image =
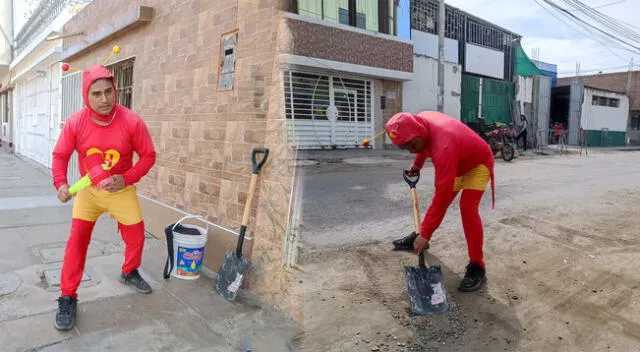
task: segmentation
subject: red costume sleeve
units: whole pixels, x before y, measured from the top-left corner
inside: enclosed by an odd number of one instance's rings
[[[457,167],[458,151],[456,150],[455,143],[449,143],[441,148],[432,158],[435,170],[435,193],[430,206],[422,223],[421,230],[421,236],[427,238],[431,238],[431,236],[440,225],[445,215],[451,200],[451,196],[454,188],[457,171]]]
[[[422,169],[424,165],[424,164],[428,157],[428,153],[425,151],[424,151],[417,154],[414,161],[412,165],[412,167],[419,169]]]
[[[138,162],[130,169],[124,173],[123,178],[124,176],[125,185],[132,185],[136,183],[149,172],[155,163],[156,159],[156,152],[148,129],[143,120],[140,119],[136,124],[135,130],[133,134],[134,150],[138,154],[139,158]]]
[[[75,133],[73,124],[71,120],[67,120],[64,125],[63,129],[54,148],[52,155],[52,169],[53,183],[56,190],[57,190],[62,186],[68,184],[67,171],[70,158],[75,149]]]

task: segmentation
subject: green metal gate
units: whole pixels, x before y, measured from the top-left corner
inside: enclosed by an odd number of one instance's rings
[[[482,116],[485,120],[485,123],[493,123],[497,122],[508,123],[512,122],[511,105],[515,98],[515,88],[514,83],[484,78],[480,78],[470,75],[462,74],[461,113],[461,120],[466,123],[472,123],[477,122],[478,116],[479,105],[482,104]],[[480,101],[480,94],[482,95]]]
[[[465,123],[472,122],[476,122],[478,118],[479,94],[480,93],[479,88],[480,79],[474,76],[463,74],[461,82],[461,121]]]

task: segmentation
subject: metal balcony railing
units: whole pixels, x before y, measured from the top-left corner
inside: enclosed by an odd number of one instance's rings
[[[41,0],[31,17],[27,21],[15,38],[16,42],[16,56],[21,54],[42,31],[56,19],[56,18],[64,9],[78,5],[82,5],[90,3],[93,0]]]

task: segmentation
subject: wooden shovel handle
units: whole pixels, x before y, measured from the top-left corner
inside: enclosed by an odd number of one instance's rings
[[[413,203],[413,209],[414,221],[415,231],[418,235],[420,232],[421,227],[420,224],[420,213],[418,197],[417,193],[416,188],[412,187],[411,190],[412,199]]]

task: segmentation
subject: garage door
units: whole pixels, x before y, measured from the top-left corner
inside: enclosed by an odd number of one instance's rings
[[[366,80],[313,73],[284,71],[285,106],[288,131],[288,143],[296,149],[348,148],[358,147],[361,140],[371,136],[373,127],[372,98],[372,81]]]
[[[497,122],[508,123],[512,122],[511,104],[515,98],[515,87],[513,83],[485,78],[481,78],[463,73],[462,77],[461,116],[461,120],[466,123],[476,123],[478,118],[481,117],[485,119],[485,123],[493,123]],[[481,116],[479,116],[479,106],[481,106]]]
[[[83,106],[82,96],[77,92],[81,92],[81,72],[75,72],[64,76],[61,78],[61,87],[62,91],[61,98],[61,119],[60,130],[67,118],[68,118],[74,113],[80,110]],[[68,176],[69,183],[72,184],[76,182],[79,178],[79,169],[77,152],[74,152],[69,163]]]

